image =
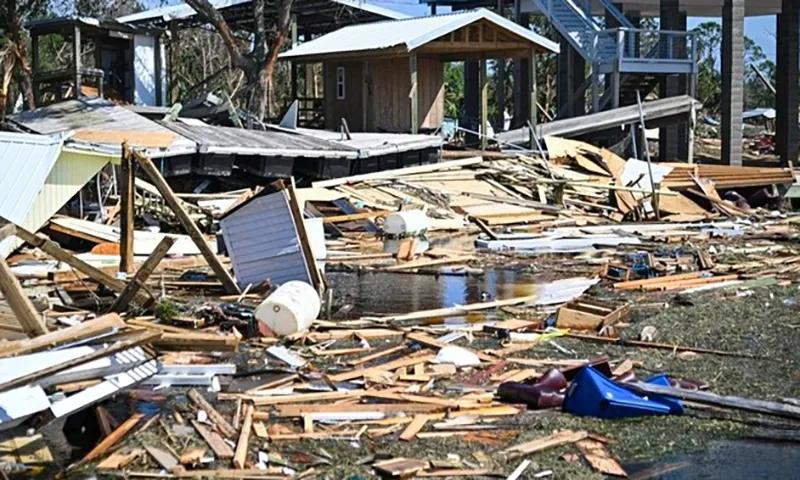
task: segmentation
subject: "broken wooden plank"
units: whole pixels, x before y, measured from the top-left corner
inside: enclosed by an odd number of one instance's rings
[[[206,455],[206,448],[190,448],[190,449],[183,451],[178,461],[183,465],[192,466],[200,464],[202,460]]]
[[[589,434],[585,431],[581,431],[575,432],[571,430],[564,430],[555,434],[545,437],[538,438],[534,440],[510,447],[504,450],[503,453],[507,454],[509,459],[515,458],[535,452],[550,448],[576,442],[585,439]]]
[[[232,439],[236,437],[237,432],[225,418],[205,399],[199,391],[195,389],[191,389],[187,394],[188,399],[199,408],[205,411],[211,421],[215,423],[220,432],[227,437]]]
[[[221,459],[232,459],[235,454],[231,448],[223,439],[220,435],[215,432],[210,430],[205,426],[195,420],[191,420],[192,424],[200,435],[214,452],[217,457]]]
[[[95,319],[87,320],[76,325],[64,329],[53,331],[35,338],[3,343],[0,349],[0,358],[33,353],[65,344],[99,336],[124,328],[125,324],[116,313],[101,316]]]
[[[153,163],[148,157],[134,150],[132,154],[142,168],[152,181],[174,213],[183,227],[196,245],[229,294],[241,293],[236,283],[229,272],[210,248],[198,227],[190,217],[183,205],[181,200],[176,196]]]
[[[26,385],[68,369],[127,350],[133,347],[151,342],[161,336],[161,332],[149,330],[140,331],[135,333],[124,340],[118,341],[109,346],[62,363],[51,366],[23,376],[12,379],[0,384],[0,392]]]
[[[150,454],[163,469],[170,471],[175,467],[179,465],[178,459],[169,452],[163,450],[159,448],[153,447],[145,444],[144,449]]]
[[[483,158],[479,156],[464,159],[417,166],[407,167],[400,169],[388,170],[362,174],[328,180],[313,182],[311,187],[318,188],[326,188],[355,183],[370,180],[374,180],[388,178],[393,178],[422,173],[426,173],[473,165],[483,162]]]
[[[423,333],[417,332],[413,332],[406,335],[407,339],[425,346],[435,348],[442,348],[450,344],[441,341]],[[496,361],[496,358],[481,352],[474,351],[471,349],[464,347],[459,347],[474,353],[483,361],[492,362]]]
[[[101,441],[74,466],[76,466],[88,463],[102,455],[106,452],[117,442],[121,439],[136,426],[145,415],[140,413],[138,413],[133,415],[124,422],[110,435],[106,437]]]
[[[44,321],[39,314],[24,291],[19,281],[14,275],[4,258],[0,258],[0,290],[15,316],[24,333],[30,337],[34,337],[46,334],[48,330]],[[10,225],[6,227],[14,227]]]
[[[146,284],[147,280],[175,242],[172,237],[164,237],[144,263],[137,271],[134,277],[112,305],[110,311],[117,312],[121,312],[127,309],[128,305],[134,298],[141,287]]]
[[[119,451],[115,452],[97,465],[96,469],[98,472],[115,471],[120,470],[124,468],[135,461],[136,459],[144,454],[144,450],[136,448],[128,452]]]
[[[339,374],[330,376],[331,381],[338,382],[346,381],[365,376],[381,372],[394,370],[419,363],[426,363],[435,358],[435,355],[424,352],[420,352],[396,360],[364,369],[357,369]]]
[[[253,418],[253,405],[247,404],[245,408],[244,418],[234,456],[233,463],[234,468],[239,469],[244,469],[248,452],[250,433],[252,428]]]
[[[385,216],[395,211],[393,210],[381,210],[377,211],[369,211],[346,215],[331,216],[321,217],[324,224],[342,223],[346,222],[362,220]]]
[[[448,409],[440,405],[417,403],[395,403],[391,404],[344,404],[340,405],[332,404],[303,404],[281,405],[277,406],[275,414],[278,417],[302,417],[303,414],[310,413],[370,412],[391,413],[403,412],[408,413],[423,413],[444,411]]]
[[[392,459],[379,462],[373,464],[373,468],[380,474],[397,477],[407,478],[427,468],[429,464],[427,461],[413,459],[399,458]]]
[[[222,335],[211,333],[196,333],[185,331],[181,333],[163,333],[161,337],[153,342],[153,346],[165,350],[192,351],[202,351],[200,352],[215,351],[219,352],[226,351],[236,351],[240,342],[239,338],[233,335]]]
[[[576,445],[584,457],[594,469],[603,474],[616,476],[627,477],[627,474],[621,466],[611,455],[604,445],[600,442],[593,440],[587,439],[576,442]]]
[[[416,415],[412,421],[408,425],[402,433],[399,438],[404,441],[411,441],[424,427],[424,426],[428,421],[430,417],[426,415],[422,414],[423,415]]]
[[[467,255],[463,256],[448,257],[434,260],[422,259],[400,264],[382,268],[383,271],[392,272],[410,270],[433,266],[438,266],[452,264],[467,263],[478,258],[472,255]]]

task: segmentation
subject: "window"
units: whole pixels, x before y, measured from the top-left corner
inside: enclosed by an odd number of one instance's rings
[[[336,72],[336,89],[337,99],[341,100],[345,100],[345,71],[344,67],[337,67]]]

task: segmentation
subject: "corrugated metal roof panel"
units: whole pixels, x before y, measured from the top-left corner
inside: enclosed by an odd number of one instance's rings
[[[231,259],[237,282],[243,287],[249,284],[256,285],[268,279],[273,283],[280,284],[293,280],[300,280],[312,284],[307,263],[301,247],[285,190],[255,198],[239,209],[225,217],[220,221],[228,253]]]
[[[93,98],[89,99],[73,99],[14,115],[9,118],[11,122],[39,134],[50,134],[81,130],[156,133],[175,133],[161,125],[127,109],[116,105],[102,98]],[[149,156],[159,157],[177,154],[193,153],[196,149],[196,143],[178,134],[176,134],[169,147],[165,149],[150,148],[146,150]],[[106,149],[120,150],[120,144],[100,143]]]
[[[31,209],[50,172],[58,158],[62,145],[62,138],[27,134],[0,132],[0,192],[0,216],[18,224],[22,223]],[[5,258],[14,240],[9,238],[0,243],[0,252]]]
[[[358,155],[357,149],[318,138],[309,135],[273,130],[264,131],[206,125],[192,125],[182,122],[164,122],[162,125],[177,133],[194,141],[200,146],[199,151],[213,153],[233,153],[275,156],[346,158],[356,159]]]
[[[419,47],[433,40],[479,20],[486,20],[522,38],[543,49],[558,53],[559,45],[519,25],[488,10],[482,8],[474,10],[449,14],[378,22],[349,26],[302,44],[280,55],[281,58],[313,57],[340,53],[379,50],[402,47],[409,51]]]

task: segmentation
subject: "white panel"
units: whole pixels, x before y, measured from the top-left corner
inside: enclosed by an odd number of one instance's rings
[[[285,192],[281,191],[257,198],[220,221],[228,253],[231,258],[237,282],[243,287],[249,284],[257,284],[268,279],[273,283],[281,284],[291,280],[300,280],[312,284],[305,258],[303,254]]]
[[[59,138],[28,134],[22,134],[1,132],[0,137],[0,216],[20,225],[28,214],[32,207],[36,198],[43,186],[60,153],[62,143]],[[10,253],[13,239],[7,239],[0,243],[0,253],[4,257]]]
[[[155,50],[155,37],[144,35],[134,35],[134,69],[135,83],[134,104],[139,105],[156,106],[156,89]]]

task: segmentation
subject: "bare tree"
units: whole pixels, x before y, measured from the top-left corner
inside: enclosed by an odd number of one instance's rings
[[[230,26],[221,13],[207,0],[185,0],[200,16],[213,25],[221,37],[230,57],[231,66],[242,71],[246,77],[248,86],[247,109],[259,119],[263,119],[266,112],[265,98],[268,81],[272,76],[279,52],[287,40],[291,24],[291,7],[294,0],[275,0],[275,25],[272,33],[268,28],[265,18],[266,0],[252,0],[253,23],[252,42],[243,43],[238,40]]]

